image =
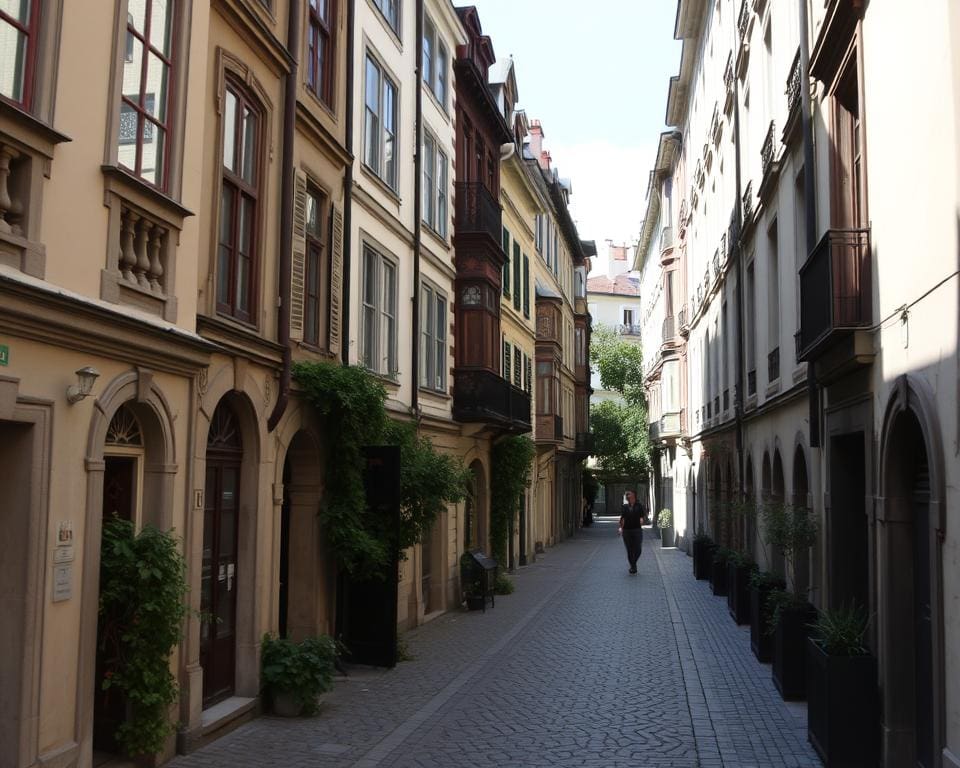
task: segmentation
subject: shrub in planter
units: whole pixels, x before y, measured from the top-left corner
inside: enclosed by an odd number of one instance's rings
[[[695,536],[693,540],[693,559],[694,575],[697,580],[704,580],[709,578],[711,568],[709,567],[713,556],[708,556],[710,547],[714,546],[712,539],[701,530]]]
[[[808,738],[827,766],[875,766],[879,756],[879,701],[877,683],[877,664],[864,645],[863,639],[868,623],[865,612],[857,609],[841,609],[822,612],[812,626],[807,648]]]
[[[672,511],[665,508],[658,513],[657,521],[661,534],[661,546],[665,548],[674,546],[674,532]]]
[[[749,581],[750,606],[751,648],[759,662],[770,662],[773,658],[773,626],[770,614],[771,609],[768,599],[771,592],[785,590],[785,582],[774,574],[757,569],[751,573]]]
[[[774,683],[784,700],[803,700],[806,696],[806,647],[809,627],[815,616],[815,610],[803,597],[784,590],[776,590],[770,593],[768,600],[773,638],[773,658],[772,675]]]
[[[728,591],[727,596],[728,610],[737,625],[749,623],[750,619],[750,575],[758,568],[748,556],[740,552],[734,552],[728,559]]]
[[[714,595],[721,596],[726,596],[728,588],[727,577],[727,565],[729,558],[733,553],[730,549],[723,547],[719,547],[713,552],[711,576],[711,586]]]
[[[285,716],[314,715],[319,711],[320,696],[332,687],[332,679],[338,650],[335,641],[328,636],[308,637],[298,644],[286,638],[277,638],[268,634],[263,637],[261,652],[261,678],[262,692],[275,713]]]

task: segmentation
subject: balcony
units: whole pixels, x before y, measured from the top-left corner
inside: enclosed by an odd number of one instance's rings
[[[777,141],[775,129],[775,121],[771,120],[766,136],[761,149],[762,175],[765,181],[771,169],[774,169],[774,163],[776,152],[776,148]]]
[[[747,221],[752,218],[753,212],[753,197],[752,180],[747,185],[742,199],[743,217],[746,226]]]
[[[659,439],[671,439],[680,438],[682,431],[681,411],[674,411],[672,412],[666,412],[661,416],[659,424]]]
[[[531,431],[531,401],[530,394],[515,386],[497,374],[484,369],[457,369],[454,373],[454,400],[453,411],[455,420],[465,423],[483,423],[498,427],[508,432],[520,434]]]
[[[795,112],[798,113],[801,105],[802,90],[802,83],[800,63],[799,48],[794,58],[786,84],[786,90],[788,106],[788,115],[792,118]]]
[[[542,443],[556,444],[562,442],[564,437],[563,420],[560,416],[549,414],[537,414],[536,419],[535,442]]]
[[[720,251],[718,248],[714,253],[712,262],[714,279],[718,279],[721,274],[721,256]]]
[[[780,379],[780,358],[779,347],[777,347],[768,354],[768,382],[774,382]]]
[[[661,232],[660,247],[661,253],[665,252],[673,246],[673,231],[671,226],[664,226]]]
[[[661,425],[660,420],[656,420],[656,421],[649,423],[649,438],[652,443],[656,443],[660,438],[660,427]]]
[[[455,184],[456,204],[455,230],[457,235],[472,234],[486,234],[497,244],[501,243],[502,231],[501,227],[502,217],[500,205],[483,184],[475,182],[460,182]]]
[[[832,229],[825,234],[800,270],[801,308],[800,329],[796,336],[798,362],[815,360],[838,341],[871,324],[870,230],[866,228],[853,229]]]
[[[592,455],[594,448],[594,435],[589,432],[577,432],[575,440],[576,452],[587,456]]]
[[[642,332],[642,326],[638,324],[627,324],[623,325],[620,325],[615,328],[618,335],[633,336],[640,336]]]
[[[738,16],[738,20],[737,24],[738,28],[738,32],[741,42],[743,42],[746,36],[750,19],[750,5],[749,0],[742,0]]]
[[[666,345],[671,343],[676,339],[677,331],[676,316],[671,315],[664,318],[662,329],[663,344]]]

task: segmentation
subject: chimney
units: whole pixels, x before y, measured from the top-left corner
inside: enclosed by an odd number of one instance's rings
[[[530,121],[529,130],[529,148],[533,157],[540,161],[541,157],[543,140],[544,136],[540,120],[534,119]]]
[[[550,152],[546,150],[541,150],[539,158],[539,163],[542,169],[549,171],[551,167],[551,160],[552,160]]]

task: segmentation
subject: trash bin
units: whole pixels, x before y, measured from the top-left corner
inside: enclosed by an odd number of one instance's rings
[[[470,610],[486,609],[488,599],[492,608],[495,606],[495,599],[494,588],[497,576],[498,562],[479,550],[465,552],[461,559],[461,586],[467,605]]]

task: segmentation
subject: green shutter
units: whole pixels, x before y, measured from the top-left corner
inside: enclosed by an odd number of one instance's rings
[[[506,258],[503,269],[502,284],[502,289],[503,295],[509,297],[510,293],[510,234],[506,227],[502,228],[502,246]]]
[[[514,240],[513,247],[513,286],[514,284],[513,301],[514,307],[518,312],[521,307],[521,252],[519,243]]]
[[[523,312],[525,317],[530,318],[530,281],[529,258],[525,253],[523,256]]]

